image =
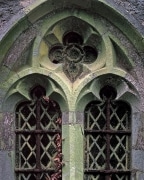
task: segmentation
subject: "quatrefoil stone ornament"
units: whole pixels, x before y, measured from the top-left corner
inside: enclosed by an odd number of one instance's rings
[[[89,45],[87,45],[83,44],[83,40],[81,36],[78,34],[74,32],[68,32],[63,38],[63,43],[61,44],[56,44],[51,47],[49,53],[49,57],[52,63],[57,64],[62,64],[65,75],[69,78],[71,82],[74,82],[83,71],[83,64],[89,64],[94,62],[97,58],[98,53],[97,52],[96,48]]]

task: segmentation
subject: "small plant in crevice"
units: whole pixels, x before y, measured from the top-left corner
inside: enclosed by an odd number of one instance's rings
[[[57,133],[56,136],[55,141],[56,147],[56,151],[57,153],[54,159],[53,160],[55,168],[55,172],[50,176],[50,178],[47,176],[46,175],[45,180],[61,180],[62,178],[62,165],[63,167],[62,159],[62,155],[63,157],[62,152],[62,138],[60,133]],[[61,118],[59,118],[56,120],[56,124],[59,126],[61,126],[62,121]]]
[[[63,167],[62,158],[62,141],[61,132],[57,132],[55,136],[55,140],[54,140],[56,147],[56,155],[53,160],[54,164],[54,166],[55,170],[53,174],[52,174],[48,177],[49,176],[45,175],[45,180],[61,180],[62,178],[62,165]],[[54,109],[57,108],[57,107],[54,101],[50,100],[50,98],[45,96],[43,96],[44,101],[49,104],[50,103],[52,103],[52,105]],[[62,121],[61,117],[58,117],[55,122],[56,125],[61,128],[62,122]]]
[[[62,156],[63,156],[62,153],[62,139],[60,133],[58,133],[57,132],[55,141],[56,145],[56,149],[57,153],[54,159],[55,171],[50,177],[50,178],[46,176],[46,179],[44,180],[60,180],[62,176],[62,165],[63,167]]]

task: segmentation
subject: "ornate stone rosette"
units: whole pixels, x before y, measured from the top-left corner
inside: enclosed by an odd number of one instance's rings
[[[55,64],[63,63],[63,70],[67,77],[69,78],[71,82],[74,82],[81,73],[82,73],[83,69],[83,63],[92,63],[96,60],[97,56],[97,49],[89,45],[85,45],[84,46],[82,37],[78,34],[74,32],[69,32],[71,33],[66,34],[63,39],[63,44],[57,44],[51,47],[51,48],[49,52],[49,57],[51,61]]]

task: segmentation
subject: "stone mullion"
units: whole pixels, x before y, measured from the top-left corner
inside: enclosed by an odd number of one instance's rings
[[[62,124],[63,122],[62,129],[62,140],[63,138],[62,145],[62,154],[64,155],[63,157],[63,161],[64,165],[62,169],[62,179],[66,179],[69,180],[70,178],[70,144],[69,135],[70,137],[69,130],[70,132],[69,127],[69,113],[67,112],[63,112],[62,115]]]
[[[63,161],[65,165],[64,164],[62,172],[63,171],[62,175],[63,177],[62,179],[72,180],[77,179],[83,179],[83,171],[82,173],[83,165],[83,132],[82,127],[83,115],[82,115],[83,113],[72,112],[66,113],[64,111],[63,116],[62,136],[63,140],[63,148],[62,152],[64,156],[63,157]],[[67,118],[67,121],[65,121],[65,118]],[[79,118],[79,122],[77,121]]]

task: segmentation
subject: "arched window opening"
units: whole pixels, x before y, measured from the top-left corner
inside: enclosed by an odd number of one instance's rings
[[[94,101],[90,103],[86,106],[84,114],[85,114],[84,130],[85,140],[84,172],[84,179],[87,180],[130,180],[130,174],[131,176],[130,167],[130,148],[131,140],[130,142],[131,132],[131,120],[130,122],[131,114],[131,110],[130,106],[126,103],[122,101],[115,101],[116,96],[116,92],[113,88],[109,86],[105,86],[105,87],[101,89],[100,93],[101,101]]]
[[[15,166],[16,180],[48,180],[53,178],[57,178],[57,180],[62,180],[61,173],[62,163],[61,140],[61,111],[59,106],[56,102],[51,100],[45,96],[45,89],[40,86],[37,86],[30,91],[32,99],[31,101],[23,102],[18,105],[16,109],[16,131],[15,129],[16,137],[16,149],[15,160],[16,164]]]

